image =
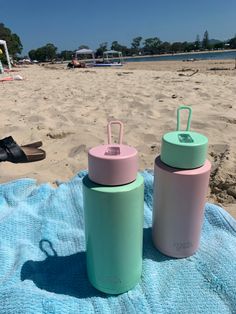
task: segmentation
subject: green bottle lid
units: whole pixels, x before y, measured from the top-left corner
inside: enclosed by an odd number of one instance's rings
[[[207,157],[208,138],[200,133],[190,131],[190,127],[192,114],[192,109],[188,106],[180,106],[177,111],[177,130],[172,132],[166,133],[162,138],[161,157],[161,161],[166,164],[170,166],[175,168],[186,169],[192,169],[200,167],[204,164]],[[185,131],[180,131],[180,111],[186,109],[189,111],[187,126]]]

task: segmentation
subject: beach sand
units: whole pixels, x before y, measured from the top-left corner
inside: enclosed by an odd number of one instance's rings
[[[6,182],[23,177],[35,178],[40,182],[49,182],[54,185],[56,181],[67,181],[81,169],[87,169],[87,153],[89,148],[107,142],[106,127],[108,121],[115,119],[123,121],[125,128],[124,142],[136,147],[139,152],[140,170],[153,169],[154,158],[160,153],[161,136],[166,132],[174,130],[176,126],[176,111],[179,105],[191,105],[193,110],[192,130],[205,134],[209,139],[209,158],[212,163],[212,170],[208,200],[223,207],[236,217],[236,114],[235,97],[236,73],[234,60],[218,61],[205,61],[183,62],[182,61],[130,63],[121,68],[91,68],[67,70],[65,65],[36,65],[20,68],[15,74],[20,74],[25,80],[0,83],[1,118],[0,133],[2,138],[11,135],[20,144],[24,144],[34,141],[43,140],[43,147],[47,153],[47,158],[39,162],[23,164],[0,163],[0,182]]]

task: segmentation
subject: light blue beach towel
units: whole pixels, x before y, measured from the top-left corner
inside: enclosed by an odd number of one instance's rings
[[[86,172],[81,172],[69,182],[60,184],[58,188],[54,189],[47,184],[37,185],[34,179],[23,179],[0,185],[0,314],[34,314],[41,313],[45,314],[110,313],[189,313],[236,313],[236,221],[221,208],[210,204],[206,205],[205,217],[202,234],[200,250],[193,256],[185,259],[171,259],[158,252],[153,246],[151,238],[152,194],[153,174],[148,172],[143,173],[145,180],[144,237],[143,270],[141,282],[132,290],[124,294],[116,296],[105,295],[94,289],[88,281],[86,274],[84,228],[82,200],[82,178]]]

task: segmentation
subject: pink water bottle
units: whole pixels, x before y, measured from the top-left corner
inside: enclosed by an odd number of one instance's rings
[[[162,139],[161,155],[156,158],[154,169],[154,193],[153,216],[153,242],[157,249],[166,255],[178,258],[188,257],[195,253],[199,246],[203,218],[211,166],[210,162],[206,159],[207,153],[208,139],[202,134],[190,131],[191,116],[192,112],[191,108],[186,106],[181,106],[177,112],[177,131],[166,133]],[[187,127],[185,131],[180,131],[180,111],[184,109],[189,111]]]

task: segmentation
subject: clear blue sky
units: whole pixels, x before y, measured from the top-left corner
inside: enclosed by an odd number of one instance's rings
[[[222,40],[232,38],[236,32],[236,0],[145,0],[115,0],[85,0],[81,1],[45,0],[34,1],[18,0],[0,0],[0,21],[20,36],[24,49],[22,54],[27,54],[29,50],[37,48],[50,42],[57,46],[59,51],[77,49],[82,43],[93,49],[97,48],[101,42],[108,42],[109,46],[115,39],[121,44],[129,46],[134,37],[141,36],[145,39],[151,37],[158,37],[163,41],[194,41],[198,33],[202,39],[204,31],[208,29],[209,37]]]

